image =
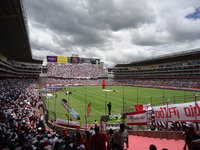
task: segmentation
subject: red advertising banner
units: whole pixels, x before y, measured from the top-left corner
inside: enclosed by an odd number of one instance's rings
[[[91,103],[89,103],[88,106],[88,118],[90,116],[91,110]]]

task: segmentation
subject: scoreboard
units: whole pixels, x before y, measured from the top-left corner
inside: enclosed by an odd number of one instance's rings
[[[47,56],[47,62],[56,63],[64,63],[79,64],[93,64],[100,65],[100,59],[91,58],[87,58],[73,57],[57,56]]]

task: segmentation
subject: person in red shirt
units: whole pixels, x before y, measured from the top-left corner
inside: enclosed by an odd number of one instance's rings
[[[92,150],[106,150],[106,141],[108,144],[109,139],[107,135],[105,133],[101,132],[99,132],[99,127],[97,126],[95,126],[95,133],[92,137],[91,146],[92,146]]]

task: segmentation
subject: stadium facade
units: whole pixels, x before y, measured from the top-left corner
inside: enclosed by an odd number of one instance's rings
[[[32,56],[29,40],[28,27],[27,23],[26,10],[24,2],[26,1],[22,0],[1,0],[0,3],[0,10],[1,8],[0,15],[0,42],[0,77],[17,77],[23,78],[21,77],[32,78],[38,78],[41,71],[41,67],[42,61],[33,59]]]
[[[200,47],[199,49],[189,50],[184,52],[178,53],[173,53],[169,55],[162,56],[144,60],[139,61],[130,63],[131,64],[119,64],[114,67],[114,78],[117,79],[199,79],[200,77]]]
[[[177,84],[176,86],[190,86],[195,84],[195,88],[199,88],[200,68],[200,49],[196,49],[178,53],[153,58],[130,63],[131,64],[119,64],[112,68],[105,71],[102,66],[103,63],[99,59],[87,58],[82,58],[72,54],[72,57],[58,56],[47,56],[45,65],[42,65],[42,61],[33,59],[32,57],[29,40],[28,32],[27,19],[24,1],[1,0],[0,5],[2,10],[0,14],[0,38],[2,42],[0,44],[0,77],[24,77],[39,78],[39,76],[49,78],[46,82],[57,84],[55,80],[60,79],[60,80],[73,79],[79,80],[88,79],[96,80],[109,78],[108,84],[110,85],[122,83],[136,85],[146,83],[146,85],[152,82],[156,81],[157,83],[162,81],[167,82],[158,85],[165,85],[169,80],[173,80],[174,83],[181,81],[181,85]],[[101,81],[96,82],[92,82],[90,84],[101,85]],[[64,82],[72,84],[73,80]],[[114,71],[114,80],[110,79],[113,75]],[[89,82],[84,81],[84,84],[89,84]],[[63,83],[62,80],[57,83]]]

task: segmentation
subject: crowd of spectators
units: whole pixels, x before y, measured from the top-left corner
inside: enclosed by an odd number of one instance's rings
[[[44,78],[43,81],[44,84],[55,85],[95,85],[100,86],[102,85],[102,81],[105,80],[106,85],[114,85],[113,79],[88,79],[90,80],[82,79],[66,79],[50,78]]]
[[[38,89],[36,88],[37,84],[37,80],[33,79],[5,79],[0,81],[0,140],[0,148],[19,149],[26,148],[24,147],[30,146],[30,141],[34,136],[36,139],[36,132],[45,128],[43,121],[43,116],[38,112],[37,107],[41,107],[42,103],[40,100]]]
[[[8,149],[25,150],[27,149],[32,150],[36,149],[40,150],[47,149],[45,150],[70,149],[77,149],[78,146],[75,142],[78,135],[79,134],[67,136],[66,137],[65,132],[56,133],[55,131],[51,131],[45,128],[43,115],[40,114],[40,110],[42,103],[40,100],[39,92],[37,86],[37,80],[31,79],[5,79],[0,81],[0,149]]]
[[[128,84],[138,86],[156,87],[171,87],[178,88],[176,87],[183,88],[200,88],[200,79],[115,79],[115,82],[120,83]]]
[[[61,131],[56,131],[46,128],[43,115],[40,112],[43,104],[40,97],[37,82],[39,82],[35,79],[4,79],[0,81],[0,149],[4,149],[27,150],[25,149],[34,150],[62,150],[66,149],[71,150],[84,149],[90,150],[92,146],[95,147],[99,147],[99,140],[103,140],[102,144],[105,149],[105,142],[109,142],[107,135],[103,133],[99,133],[98,127],[96,125],[95,129],[96,133],[95,134],[91,131],[87,131],[84,133],[80,133],[78,129],[75,134],[66,133],[68,132],[64,129]],[[104,140],[98,136],[103,134]]]
[[[101,147],[96,145],[99,145],[99,140],[103,140],[102,145],[105,149],[105,142],[108,142],[108,146],[111,150],[114,147],[122,148],[125,141],[128,148],[128,140],[126,139],[128,136],[126,132],[124,132],[124,126],[120,127],[120,130],[114,133],[114,132],[109,131],[108,136],[102,133],[99,133],[99,130],[96,130],[96,133],[92,136],[92,132],[86,131],[85,133],[81,133],[77,130],[75,134],[68,133],[65,129],[62,131],[57,132],[53,130],[46,128],[44,122],[44,118],[40,110],[43,104],[39,95],[38,80],[36,79],[1,79],[0,82],[0,149],[9,149],[24,150],[28,149],[32,150],[44,150],[42,149],[51,150],[59,150],[70,149],[68,150],[86,149],[90,150],[92,146]],[[137,80],[131,84],[138,84],[156,86],[162,81],[162,86],[166,83],[167,85],[167,81],[159,80],[157,79],[153,81],[149,80]],[[182,80],[182,82],[187,82],[179,85],[193,85],[194,81],[192,80]],[[46,78],[47,81],[55,80],[57,85],[58,81],[63,84],[64,81],[69,82],[65,79],[50,79]],[[181,82],[174,79],[175,84],[170,85],[173,86],[177,86],[177,82]],[[102,84],[102,80],[100,80],[98,84]],[[109,82],[113,83],[112,78]],[[128,84],[131,81],[126,80]],[[72,79],[71,83],[75,83]],[[97,137],[101,135],[103,137]],[[199,83],[199,80],[196,81]],[[87,80],[83,80],[84,82]],[[121,128],[123,127],[123,131]]]
[[[57,77],[68,78],[98,78],[107,77],[107,75],[104,70],[103,70],[101,66],[92,64],[76,64],[54,63],[50,63],[46,66],[48,67],[47,74],[49,76]]]
[[[102,85],[102,81],[105,80],[106,85],[121,85],[140,86],[156,88],[180,88],[195,89],[199,89],[200,87],[200,79],[115,79],[111,78],[103,79],[72,79],[54,78],[44,78],[43,81],[44,84],[55,85],[95,85],[100,86]]]
[[[196,89],[200,88],[200,79],[114,79],[110,78],[108,79],[104,79],[107,86],[108,85],[121,85],[125,84],[135,86],[141,86],[159,88],[171,88],[196,88]],[[87,80],[81,79],[65,79],[51,78],[47,78],[42,81],[45,83],[51,84],[74,85],[96,85],[101,86],[102,84],[103,79],[91,79]]]
[[[45,83],[52,84],[73,85],[102,85],[102,80],[97,78],[103,78],[107,77],[107,75],[105,71],[99,65],[89,64],[77,64],[53,63],[49,63],[47,67],[48,67],[47,76],[52,78],[48,78],[45,82]],[[115,79],[106,79],[106,85],[112,85],[127,84],[135,86],[142,86],[160,88],[166,87],[167,89],[168,87],[175,88],[200,88],[200,79],[172,79],[174,78],[168,79],[119,79],[113,78]]]

